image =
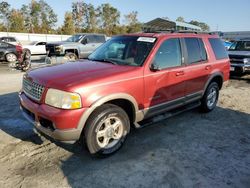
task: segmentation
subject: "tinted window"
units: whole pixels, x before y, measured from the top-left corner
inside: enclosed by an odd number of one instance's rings
[[[7,48],[12,46],[7,44],[8,43],[0,42],[0,48]]]
[[[233,43],[229,49],[229,51],[250,51],[250,41],[240,41]]]
[[[179,66],[181,66],[181,56],[182,58],[180,44],[179,39],[168,39],[162,43],[156,54],[153,62],[160,68],[162,69],[167,68]]]
[[[104,43],[105,41],[105,37],[100,35],[96,35],[95,38],[95,42],[98,43]]]
[[[36,44],[37,46],[42,45],[46,45],[46,42],[40,42]]]
[[[198,39],[199,41],[200,50],[201,54],[201,60],[203,61],[207,60],[207,55],[205,47],[202,39]]]
[[[209,38],[209,41],[212,47],[214,53],[217,60],[219,59],[223,59],[228,58],[228,55],[224,46],[221,40],[217,38]]]
[[[88,43],[95,43],[95,37],[93,35],[90,35],[86,36],[86,37],[88,41]]]
[[[201,39],[197,38],[186,38],[184,39],[186,44],[188,56],[188,64],[197,63],[207,60],[207,56],[206,51],[204,47],[204,45]]]

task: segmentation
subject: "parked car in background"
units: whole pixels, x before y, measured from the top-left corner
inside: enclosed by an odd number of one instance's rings
[[[46,42],[42,41],[35,41],[33,42],[28,45],[23,45],[23,49],[24,49],[32,55],[32,56],[37,55],[46,55]]]
[[[16,37],[12,37],[6,36],[8,37],[0,37],[0,41],[9,43],[15,45],[21,45],[20,41],[15,38]]]
[[[228,50],[231,64],[231,72],[239,74],[250,73],[250,39],[240,39],[242,40],[235,41]]]
[[[23,52],[22,46],[18,45],[14,45],[9,43],[4,42],[0,42],[0,60],[6,61],[9,62],[15,62],[19,60],[22,56],[22,52]]]
[[[196,107],[200,107],[205,112],[212,111],[216,106],[220,90],[225,82],[229,80],[230,65],[228,55],[222,41],[214,34],[180,33],[176,32],[166,33],[140,33],[113,37],[97,49],[87,59],[72,63],[61,64],[29,71],[23,78],[23,88],[19,94],[21,108],[25,117],[31,122],[39,132],[60,141],[71,143],[80,140],[85,142],[90,153],[106,156],[116,152],[123,144],[132,126],[139,128]]]
[[[65,56],[68,60],[73,61],[77,59],[86,58],[98,47],[105,42],[106,42],[106,36],[102,34],[101,34],[82,33],[84,34],[77,34],[72,36],[65,41],[48,43],[46,45],[46,49],[48,57],[55,56]]]

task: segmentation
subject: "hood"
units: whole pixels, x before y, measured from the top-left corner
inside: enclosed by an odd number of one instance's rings
[[[106,63],[90,61],[88,60],[83,60],[85,61],[73,62],[63,64],[48,66],[29,71],[26,76],[35,82],[48,87],[60,89],[64,89],[63,90],[76,86],[90,83],[103,78],[106,78],[130,71],[136,69],[136,67],[115,65]]]
[[[250,51],[228,51],[229,55],[230,57],[230,55],[239,56],[245,56],[250,57]]]
[[[75,42],[71,42],[63,41],[59,41],[57,42],[51,42],[46,44],[49,45],[75,45],[79,43]]]

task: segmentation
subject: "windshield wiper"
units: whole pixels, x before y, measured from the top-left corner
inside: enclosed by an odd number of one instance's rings
[[[114,61],[107,59],[89,59],[88,57],[89,60],[94,61],[102,62],[106,63],[110,63],[116,65],[118,64]]]

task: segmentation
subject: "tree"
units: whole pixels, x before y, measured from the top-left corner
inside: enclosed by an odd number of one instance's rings
[[[3,0],[0,4],[0,18],[2,22],[3,27],[7,28],[8,31],[9,25],[9,19],[11,11],[10,10],[10,4],[8,2],[4,1]]]
[[[181,16],[179,16],[176,20],[176,21],[185,23],[185,21],[183,17]]]
[[[85,16],[85,18],[87,22],[87,29],[86,27],[87,32],[95,32],[93,33],[97,32],[98,28],[98,16],[97,11],[92,4],[88,4],[87,6],[87,10]]]
[[[86,28],[86,22],[84,22],[84,18],[86,14],[87,8],[87,4],[85,2],[81,1],[76,1],[78,2],[73,2],[72,5],[72,14],[74,22],[76,32],[80,32],[84,29],[82,28]]]
[[[53,27],[54,27],[57,21],[57,16],[54,12],[52,8],[43,0],[40,0],[38,3],[36,0],[32,0],[30,4],[28,5],[23,5],[21,9],[21,11],[25,21],[25,26],[28,31],[34,33],[49,33],[53,31]]]
[[[127,32],[129,33],[133,33],[141,31],[142,24],[139,22],[137,16],[138,16],[138,12],[137,11],[133,11],[127,15],[125,15],[125,21],[127,28]]]
[[[105,28],[105,33],[110,36],[111,35],[114,33],[113,30],[118,24],[119,26],[120,13],[117,9],[113,7],[109,4],[102,4],[102,5],[98,7],[98,14],[100,21],[100,26],[103,31]]]
[[[12,9],[9,19],[9,30],[12,32],[25,32],[24,19],[23,15],[22,14],[19,10]]]
[[[70,12],[66,12],[65,14],[64,23],[61,29],[62,34],[64,34],[71,35],[75,33],[75,29],[72,13]]]
[[[203,32],[204,31],[210,31],[210,27],[205,23],[204,22],[200,22],[193,20],[192,20],[188,23],[194,25],[195,25],[201,28]]]
[[[57,16],[54,12],[52,8],[43,0],[40,0],[39,2],[41,18],[41,32],[44,33],[49,33],[51,32],[53,27],[54,27],[56,22],[57,22]]]

